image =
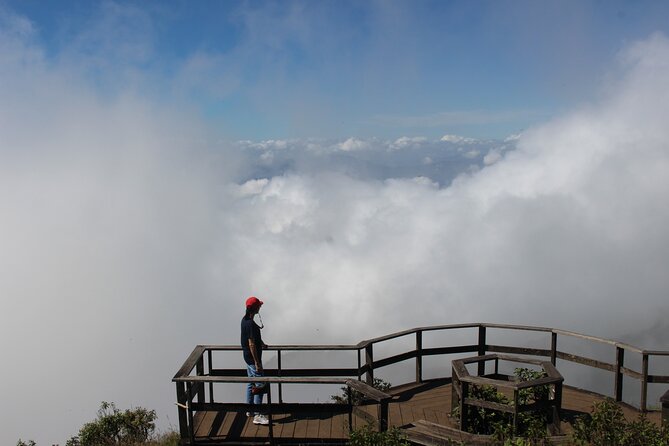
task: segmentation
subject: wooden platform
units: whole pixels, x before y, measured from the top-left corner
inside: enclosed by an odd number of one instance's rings
[[[451,404],[451,384],[444,381],[431,381],[419,385],[411,384],[395,388],[388,392],[394,396],[389,406],[389,426],[404,428],[419,420],[423,420],[445,426],[456,427],[455,421],[450,418]],[[275,442],[286,444],[310,444],[344,443],[348,438],[348,415],[294,413],[292,414],[273,414],[273,430]],[[257,426],[242,412],[197,412],[194,417],[195,435],[196,442],[202,444],[260,444],[268,442],[269,426]],[[590,411],[594,402],[604,400],[603,396],[570,387],[563,386],[563,406],[564,418],[570,418]],[[636,418],[638,411],[623,404],[623,410],[629,419]],[[353,416],[353,428],[364,426],[366,422],[362,417]],[[377,405],[362,406],[362,409],[376,416]],[[657,412],[648,413],[650,419],[659,424],[661,415]],[[569,430],[567,423],[563,423],[563,430]]]

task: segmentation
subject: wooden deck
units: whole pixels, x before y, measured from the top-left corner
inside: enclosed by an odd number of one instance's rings
[[[451,384],[443,379],[419,384],[410,384],[392,389],[389,393],[394,396],[389,406],[389,426],[404,428],[419,420],[423,420],[445,426],[456,427],[456,422],[450,418],[451,404]],[[294,413],[292,414],[273,414],[273,431],[275,443],[292,444],[313,444],[344,443],[348,438],[348,414],[333,415],[325,414]],[[247,418],[243,412],[199,412],[194,415],[195,439],[198,444],[226,444],[233,443],[262,444],[268,442],[269,426],[257,426],[252,423],[252,418]],[[568,419],[584,413],[589,413],[594,402],[604,400],[603,396],[564,385],[563,390],[563,419]],[[638,411],[624,404],[623,410],[628,418],[633,419],[637,417]],[[363,426],[367,422],[359,416],[353,416],[353,427]],[[363,410],[376,416],[377,405],[363,406]],[[659,424],[661,415],[657,412],[650,412],[648,418]],[[563,431],[569,431],[568,423],[563,423]]]

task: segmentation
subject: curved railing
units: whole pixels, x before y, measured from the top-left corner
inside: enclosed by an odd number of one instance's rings
[[[651,362],[659,358],[669,356],[669,351],[648,350],[617,341],[554,328],[503,324],[471,323],[415,328],[363,341],[354,345],[272,345],[267,350],[276,352],[276,368],[266,369],[266,381],[278,386],[279,405],[283,405],[282,386],[292,382],[290,378],[300,378],[300,383],[346,383],[345,378],[356,378],[371,386],[376,372],[385,367],[405,361],[415,361],[415,383],[424,382],[423,359],[427,357],[471,353],[482,355],[491,352],[550,358],[550,362],[555,365],[558,360],[579,364],[590,368],[610,372],[612,376],[610,396],[620,402],[626,402],[644,412],[648,410],[648,384],[669,383],[669,375],[649,373]],[[214,383],[248,382],[246,371],[240,368],[237,361],[233,367],[222,368],[213,365],[213,353],[223,351],[240,351],[241,346],[201,345],[195,348],[173,379],[176,384],[182,440],[192,437],[192,411],[222,409],[222,403],[215,403]],[[357,367],[346,367],[287,368],[282,365],[285,352],[310,352],[348,351],[357,353]],[[496,343],[490,333],[491,329],[518,332],[531,332],[546,336],[541,349]],[[474,338],[471,342],[423,347],[424,334],[431,332],[467,331],[476,328]],[[568,338],[584,341],[591,345],[603,345],[612,347],[610,360],[596,359],[578,351],[566,351],[559,346]],[[412,347],[383,358],[375,358],[375,347],[385,342],[412,336]],[[624,376],[639,382],[638,404],[623,400]],[[636,370],[624,361],[632,354],[640,355],[640,370]],[[230,409],[245,410],[245,404],[228,405]],[[478,373],[484,375],[484,364],[480,362]]]

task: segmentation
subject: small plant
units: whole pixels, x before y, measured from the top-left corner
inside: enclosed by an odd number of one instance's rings
[[[409,443],[403,433],[398,428],[394,427],[384,432],[377,432],[369,424],[350,432],[350,446],[409,446]]]
[[[26,442],[22,441],[24,440],[19,439],[16,446],[36,446],[36,444],[33,440],[29,440]]]
[[[348,398],[347,393],[349,388],[345,386],[341,388],[341,395],[332,395],[331,398],[335,403],[348,404]],[[384,392],[390,389],[392,385],[388,382],[382,379],[378,378],[374,378],[372,386],[375,388]],[[352,404],[357,405],[361,404],[364,399],[364,395],[356,390],[351,390],[351,396]]]

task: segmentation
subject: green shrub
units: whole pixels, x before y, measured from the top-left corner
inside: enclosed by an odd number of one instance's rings
[[[369,425],[365,425],[364,427],[353,430],[350,434],[350,446],[409,446],[409,443],[404,435],[399,429],[394,427],[384,432],[377,432]]]
[[[147,442],[145,446],[179,446],[180,442],[180,437],[179,433],[174,431],[163,433],[155,436],[155,438]]]
[[[148,410],[140,407],[132,410],[119,411],[113,403],[102,402],[96,420],[85,424],[80,430],[78,435],[67,441],[66,446],[128,446],[147,442],[155,429],[156,414],[154,410]]]
[[[574,430],[572,436],[575,443],[581,445],[588,444],[594,446],[669,446],[669,429],[659,427],[647,419],[644,414],[639,414],[637,420],[628,423],[620,406],[612,399],[607,398],[603,401],[593,405],[592,414],[578,418],[573,426]]]
[[[78,435],[68,439],[65,446],[178,446],[181,438],[177,432],[171,431],[159,434],[154,434],[156,414],[154,410],[148,410],[140,407],[132,410],[119,411],[114,404],[102,401],[95,420],[84,425],[79,431]],[[30,439],[27,443],[20,439],[16,446],[36,446],[35,442]]]

